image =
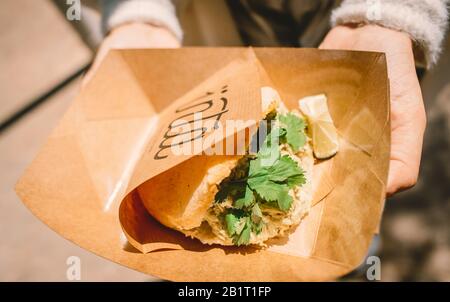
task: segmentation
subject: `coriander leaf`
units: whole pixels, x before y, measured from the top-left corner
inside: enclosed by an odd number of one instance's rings
[[[295,152],[299,150],[306,142],[306,136],[304,131],[305,129],[305,124],[304,120],[292,113],[289,113],[285,115],[280,115],[279,118],[280,122],[285,126],[286,132],[286,141],[292,148]]]
[[[284,128],[279,127],[278,130],[279,128],[279,137],[280,139],[285,137],[287,132],[288,131]]]
[[[250,170],[247,182],[248,186],[258,194],[263,200],[270,202],[276,202],[278,208],[284,211],[289,210],[293,200],[289,194],[289,189],[305,182],[304,173],[302,169],[298,166],[297,162],[287,155],[284,155],[270,167],[262,167],[257,158],[250,163]]]
[[[285,184],[276,183],[269,180],[262,182],[256,182],[251,185],[249,184],[256,192],[261,198],[269,202],[276,202],[279,208],[283,211],[289,210],[293,200],[289,194],[289,185]]]
[[[262,221],[262,217],[263,217],[261,210],[258,205],[257,203],[253,206],[251,214],[251,219],[253,223],[258,224]]]
[[[253,190],[255,190],[258,195],[263,199],[267,201],[277,201],[281,193],[281,192],[286,191],[289,189],[287,185],[283,184],[276,183],[269,180],[267,180],[261,181],[257,180],[253,182],[250,182],[251,178],[249,181],[249,184]]]
[[[268,175],[270,180],[276,182],[282,182],[289,179],[303,174],[303,170],[299,167],[297,162],[287,155],[284,155],[271,167],[268,170]]]
[[[250,239],[251,229],[251,225],[250,221],[247,216],[245,219],[245,222],[244,227],[242,230],[239,236],[239,237],[236,238],[235,243],[238,246],[242,245],[246,245],[249,243]]]
[[[247,245],[250,240],[251,231],[255,228],[252,223],[250,216],[244,216],[250,214],[239,210],[232,210],[231,212],[225,215],[225,222],[228,235],[233,238],[233,243],[238,246],[243,245]]]
[[[279,159],[280,155],[279,146],[277,145],[273,148],[260,150],[264,153],[258,153],[258,156],[256,160],[258,161],[258,166],[261,167],[269,167]]]
[[[305,184],[306,180],[303,170],[302,169],[302,173],[294,176],[289,177],[287,180],[287,185],[290,187],[288,188],[292,188],[296,186]]]
[[[245,226],[247,222],[247,217],[242,217],[236,222],[235,227],[235,233],[236,235],[240,235],[245,227]]]
[[[263,224],[264,224],[262,219],[263,217],[263,215],[260,208],[256,202],[252,209],[251,216],[251,223],[252,221],[251,229],[254,233],[259,234],[262,230]]]
[[[236,223],[238,222],[238,218],[233,214],[231,213],[229,213],[225,215],[225,222],[228,234],[230,237],[234,235],[236,232]]]
[[[255,199],[253,191],[247,186],[246,185],[245,193],[244,197],[238,199],[234,202],[234,206],[239,209],[240,209],[251,206],[254,203]]]
[[[257,154],[257,158],[261,166],[267,167],[272,165],[280,156],[279,145],[279,136],[283,131],[278,128],[274,128],[266,137],[262,145]]]
[[[288,190],[283,190],[285,191],[280,192],[279,196],[277,200],[278,206],[282,211],[287,211],[289,210],[291,206],[293,201],[292,197],[288,194]]]
[[[262,177],[267,175],[268,173],[268,171],[264,168],[262,167],[260,158],[256,158],[256,159],[250,161],[249,170],[249,178]]]

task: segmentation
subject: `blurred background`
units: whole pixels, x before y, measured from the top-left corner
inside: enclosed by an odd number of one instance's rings
[[[3,235],[0,245],[0,281],[66,281],[67,257],[78,256],[82,262],[82,281],[148,281],[156,279],[125,268],[87,252],[57,235],[32,215],[19,200],[13,189],[16,181],[36,154],[50,132],[66,110],[80,88],[80,79],[92,60],[96,49],[102,38],[101,19],[96,1],[82,1],[82,17],[80,21],[68,21],[66,17],[67,4],[65,0],[0,0],[0,206],[0,231]],[[419,182],[414,188],[389,199],[386,203],[377,253],[381,260],[381,281],[450,281],[450,39],[447,35],[444,45],[444,51],[437,66],[428,72],[419,71],[428,119]],[[211,15],[206,11],[222,11],[226,5],[223,1],[181,1],[179,14],[185,33],[184,45],[240,45],[240,39],[229,14]],[[343,279],[352,280],[366,280],[355,273]],[[213,28],[220,28],[220,35],[214,34]],[[209,26],[213,23],[220,27]]]

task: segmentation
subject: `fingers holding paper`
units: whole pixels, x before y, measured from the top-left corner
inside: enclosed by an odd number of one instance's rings
[[[415,64],[411,39],[407,34],[375,25],[367,25],[362,27],[348,26],[338,26],[332,29],[319,47],[325,49],[337,49],[382,52],[386,55],[390,88],[391,122],[391,142],[390,165],[386,191],[388,196],[411,187],[415,185],[418,177],[423,138],[426,122],[425,113],[421,91],[415,68]]]

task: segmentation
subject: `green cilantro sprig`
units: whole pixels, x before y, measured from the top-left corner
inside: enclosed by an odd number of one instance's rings
[[[245,173],[233,179],[228,179],[220,184],[218,192],[215,197],[217,203],[229,197],[233,200],[233,208],[228,210],[224,217],[224,220],[228,235],[233,238],[233,243],[238,246],[248,244],[252,233],[259,234],[263,226],[263,215],[258,203],[265,203],[286,212],[290,209],[293,199],[289,194],[289,190],[294,187],[305,183],[304,171],[298,166],[297,162],[287,155],[281,156],[279,145],[283,143],[288,143],[296,153],[306,142],[305,127],[304,120],[291,113],[277,116],[280,125],[271,129],[255,158],[247,157],[244,165]]]
[[[268,167],[261,166],[261,158],[258,158],[250,162],[250,169],[248,181],[248,186],[264,200],[270,202],[275,202],[280,210],[287,211],[290,209],[293,199],[288,193],[292,187],[306,183],[303,170],[299,167],[297,163],[286,154],[275,161],[273,165]]]
[[[225,223],[227,232],[229,236],[233,238],[233,243],[238,246],[242,245],[246,245],[250,241],[251,233],[259,234],[262,230],[263,222],[263,216],[261,211],[257,203],[255,203],[252,208],[250,212],[245,211],[237,209],[233,209],[228,212],[225,216]]]
[[[298,151],[302,147],[303,147],[306,142],[305,127],[306,126],[304,120],[298,117],[292,113],[287,113],[289,114],[279,116],[279,120],[282,124],[286,132],[285,138],[287,143],[290,145],[294,152]]]

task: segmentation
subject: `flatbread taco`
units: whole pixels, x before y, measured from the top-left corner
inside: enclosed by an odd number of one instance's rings
[[[263,87],[261,91],[263,114],[259,129],[265,128],[266,135],[261,140],[261,135],[253,135],[245,155],[238,156],[210,156],[202,155],[196,156],[138,186],[138,193],[145,207],[151,215],[164,225],[179,231],[206,244],[235,245],[252,245],[265,246],[269,239],[286,235],[289,230],[298,225],[310,210],[312,199],[312,178],[314,159],[311,135],[308,135],[308,119],[298,110],[288,110],[275,90],[269,87]],[[257,136],[261,142],[254,151],[250,152]]]

